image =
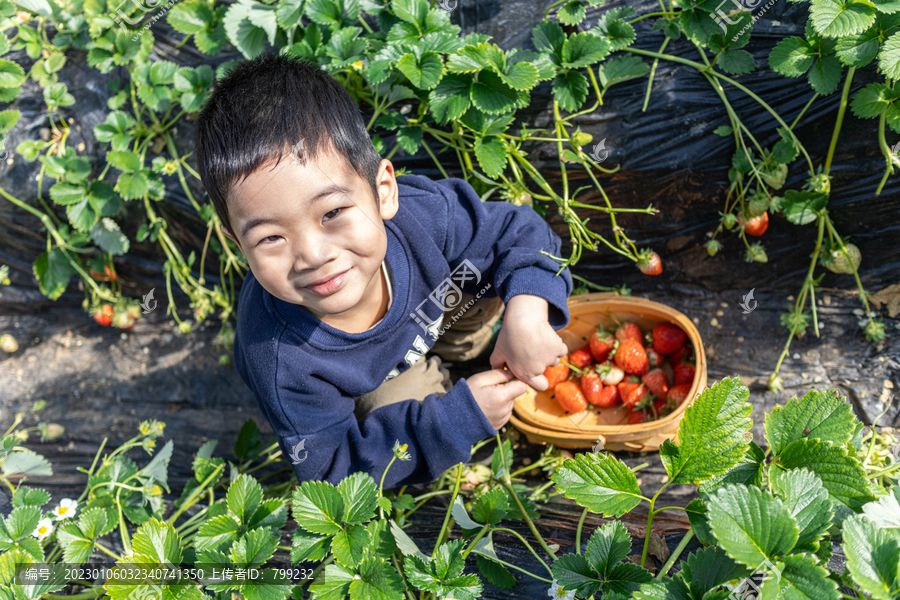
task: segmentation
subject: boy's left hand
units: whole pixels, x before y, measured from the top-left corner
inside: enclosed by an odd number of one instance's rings
[[[489,362],[493,368],[500,369],[505,363],[515,377],[540,392],[547,389],[548,383],[543,374],[546,368],[559,363],[559,359],[567,355],[568,350],[565,344],[549,323],[548,316],[548,304],[546,300],[538,296],[524,294],[513,296],[507,303],[502,327]]]

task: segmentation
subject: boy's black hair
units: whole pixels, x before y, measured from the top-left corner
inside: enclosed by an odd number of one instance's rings
[[[242,180],[273,158],[278,165],[286,150],[301,159],[313,159],[332,148],[342,155],[356,173],[369,182],[376,204],[378,200],[376,180],[381,157],[375,149],[364,123],[361,111],[341,84],[316,64],[300,57],[267,53],[239,64],[214,84],[210,97],[197,118],[195,153],[201,180],[222,223],[233,236],[238,237],[230,222],[226,198],[235,183]]]

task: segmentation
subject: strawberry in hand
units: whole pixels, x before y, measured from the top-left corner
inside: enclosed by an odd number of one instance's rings
[[[548,389],[552,389],[559,383],[566,380],[570,372],[569,367],[564,360],[560,360],[559,364],[554,366],[550,366],[545,369],[544,374],[548,383]]]
[[[594,358],[590,350],[589,346],[585,346],[570,353],[568,358],[568,362],[578,368],[584,368],[589,366],[594,363]]]
[[[570,413],[576,413],[581,411],[586,408],[588,404],[580,386],[576,382],[570,381],[563,381],[555,386],[554,391],[554,397],[563,410]]]

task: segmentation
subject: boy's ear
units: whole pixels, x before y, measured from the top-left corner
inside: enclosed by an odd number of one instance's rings
[[[223,226],[222,228],[222,232],[226,238],[233,240],[232,241],[240,248],[242,253],[243,251],[240,242],[231,234],[227,228]]]
[[[377,202],[380,215],[383,220],[390,220],[396,213],[399,207],[399,190],[394,173],[393,165],[388,159],[383,159],[380,165],[378,174],[376,179],[379,196]]]

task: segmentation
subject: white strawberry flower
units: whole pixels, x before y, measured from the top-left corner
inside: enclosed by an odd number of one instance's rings
[[[49,517],[41,519],[38,523],[37,526],[32,535],[41,541],[51,535],[53,531],[53,526],[52,521]]]
[[[559,585],[556,579],[553,579],[551,586],[548,591],[548,595],[555,600],[574,600],[575,595],[575,591],[565,591],[564,587]]]
[[[59,506],[52,511],[57,520],[61,520],[74,517],[78,503],[76,501],[69,498],[65,498],[60,501]]]

